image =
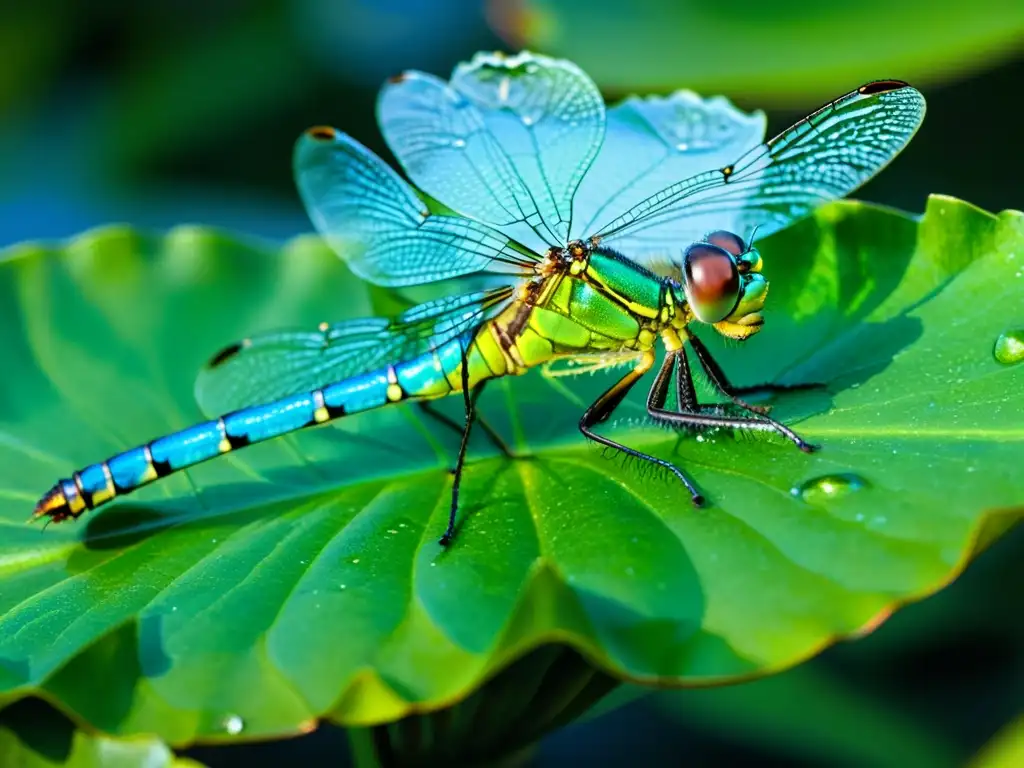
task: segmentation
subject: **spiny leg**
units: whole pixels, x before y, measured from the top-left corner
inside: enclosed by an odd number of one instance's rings
[[[725,373],[711,355],[709,351],[695,335],[691,334],[689,338],[690,344],[713,386],[720,392],[726,396],[736,405],[746,410],[762,414],[767,414],[769,407],[754,405],[749,403],[737,396],[737,389],[729,381]],[[688,409],[692,411],[696,409]]]
[[[475,395],[470,392],[468,362],[465,347],[461,352],[462,361],[461,370],[462,391],[465,410],[465,425],[462,431],[462,438],[453,477],[452,498],[448,524],[446,530],[438,542],[442,546],[449,546],[455,534],[455,527],[459,493],[466,452],[473,423],[476,417],[475,408]]]
[[[822,386],[817,384],[799,384],[791,385],[765,384],[743,387],[737,387],[731,384],[723,370],[700,339],[691,334],[689,338],[690,344],[713,386],[726,396],[736,405],[747,410],[766,415],[770,410],[770,406],[762,406],[751,404],[740,398],[739,394],[756,392],[765,390],[780,391],[787,391],[816,389]]]
[[[670,366],[673,357],[676,365],[679,412],[666,411],[664,392],[656,393],[657,379],[648,398],[647,409],[649,414],[662,423],[679,427],[702,428],[724,427],[738,429],[773,430],[788,438],[801,450],[808,453],[815,451],[817,447],[807,443],[788,427],[755,410],[756,418],[730,417],[703,413],[697,405],[691,370],[684,349],[669,354],[662,368],[662,373]],[[723,389],[711,373],[707,373],[718,388]],[[667,380],[661,388],[667,391]],[[698,360],[705,361],[698,352]],[[734,401],[741,408],[743,403]]]
[[[657,465],[673,473],[686,487],[690,492],[695,505],[700,506],[704,503],[703,497],[685,474],[674,465],[669,462],[625,446],[592,431],[592,427],[607,420],[638,380],[650,370],[654,361],[654,352],[647,352],[634,368],[599,397],[584,413],[579,423],[579,428],[584,436],[600,444],[631,456]],[[671,367],[666,360],[652,387],[652,392],[658,388],[662,391],[660,402],[664,403],[664,394],[667,390]]]
[[[508,459],[520,458],[516,453],[482,415],[477,414],[476,420],[480,427],[488,436],[491,441],[502,453]],[[423,400],[417,402],[417,406],[427,415],[448,428],[461,435],[465,428],[443,413],[433,407],[432,401]],[[474,410],[476,402],[483,390],[487,382],[483,381],[473,387],[472,394]]]
[[[687,358],[681,349],[678,354],[674,356],[674,364],[676,376],[676,407],[678,411],[686,412],[698,411],[698,405]],[[659,373],[659,379],[665,371],[671,370],[666,361]],[[666,395],[662,394],[659,408],[663,407]],[[651,393],[649,393],[648,402],[650,404],[655,387],[652,387]],[[667,393],[667,375],[663,386]],[[659,384],[657,378],[655,384]]]

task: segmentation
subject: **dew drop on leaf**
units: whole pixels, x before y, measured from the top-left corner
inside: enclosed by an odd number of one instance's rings
[[[993,355],[998,362],[1008,365],[1024,362],[1024,329],[1015,329],[1001,334],[996,341],[993,351]]]
[[[231,735],[236,735],[242,732],[244,728],[244,721],[239,715],[229,715],[223,719],[222,726],[225,732]]]
[[[869,486],[868,482],[860,476],[850,473],[841,473],[837,474],[830,474],[811,479],[791,489],[791,494],[810,504],[821,504],[847,496]]]

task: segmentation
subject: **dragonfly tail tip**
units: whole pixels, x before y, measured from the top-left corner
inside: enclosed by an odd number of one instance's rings
[[[60,483],[54,486],[39,500],[27,522],[33,523],[43,518],[48,518],[48,522],[58,523],[73,516],[69,506],[68,501]]]

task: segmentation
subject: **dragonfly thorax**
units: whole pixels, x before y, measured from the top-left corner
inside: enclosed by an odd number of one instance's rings
[[[581,240],[569,241],[564,247],[553,247],[549,248],[543,261],[537,271],[543,275],[562,274],[579,275],[587,269],[592,251],[592,244]]]

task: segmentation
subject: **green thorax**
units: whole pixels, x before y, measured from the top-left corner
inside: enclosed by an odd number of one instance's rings
[[[515,365],[509,367],[521,370],[561,357],[590,354],[631,354],[651,348],[660,330],[668,325],[674,315],[675,303],[672,293],[662,278],[612,252],[594,251],[570,264],[563,263],[529,285],[522,298],[493,321],[497,337],[515,348],[509,350]]]

